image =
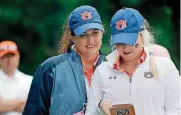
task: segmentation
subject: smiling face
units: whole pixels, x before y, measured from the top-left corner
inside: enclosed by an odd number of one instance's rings
[[[128,45],[124,44],[119,44],[119,43],[115,45],[115,47],[117,50],[119,54],[122,58],[123,60],[127,60],[128,61],[133,60],[137,58],[137,55],[138,57],[143,50],[143,44],[144,46],[143,41],[143,39],[141,34],[139,34],[138,37],[136,44],[133,46]]]
[[[73,42],[74,42],[76,46],[76,50],[80,53],[82,54],[80,55],[91,55],[98,54],[99,51],[101,47],[102,43],[102,38],[103,32],[100,30],[94,29],[90,29],[92,30],[89,30],[84,33],[80,36],[76,36],[73,38]]]

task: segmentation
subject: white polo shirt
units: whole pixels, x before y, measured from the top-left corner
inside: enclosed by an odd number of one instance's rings
[[[18,70],[16,70],[15,75],[16,76],[11,77],[11,78],[6,75],[2,70],[1,68],[0,70],[0,96],[5,99],[14,99],[23,98],[27,98],[30,87],[32,80],[33,77],[25,74],[21,72]],[[11,112],[9,112],[1,114],[0,115],[22,115],[22,113],[17,112],[13,111]]]

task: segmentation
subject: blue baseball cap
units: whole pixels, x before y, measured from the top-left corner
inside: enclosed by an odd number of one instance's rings
[[[118,43],[130,45],[132,46],[135,45],[138,37],[139,32],[143,30],[144,30],[144,19],[142,15],[136,10],[132,8],[123,8],[119,10],[114,14],[114,15],[111,20],[110,26],[111,30],[111,46],[113,46]]]
[[[75,33],[75,35],[80,35],[86,31],[90,29],[98,29],[103,31],[104,33],[104,30],[100,16],[95,8],[94,8],[90,6],[84,5],[85,6],[81,6],[72,11],[70,15],[69,16],[68,21],[69,29]]]

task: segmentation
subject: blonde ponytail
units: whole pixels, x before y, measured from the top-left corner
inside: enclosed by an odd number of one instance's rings
[[[152,73],[154,77],[158,78],[160,76],[158,70],[156,63],[155,58],[152,54],[150,57],[150,68]]]

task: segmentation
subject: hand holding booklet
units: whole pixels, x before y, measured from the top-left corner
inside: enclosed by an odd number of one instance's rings
[[[117,105],[113,105],[112,108],[110,108],[111,115],[135,115],[135,110],[133,105],[129,104],[119,104]]]

